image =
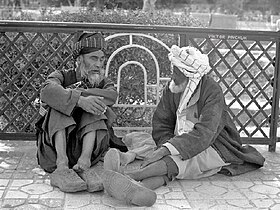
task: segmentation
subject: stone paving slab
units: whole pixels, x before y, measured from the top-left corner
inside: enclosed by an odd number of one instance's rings
[[[0,209],[20,209],[24,210],[43,209],[49,209],[62,210],[67,209],[96,210],[119,209],[123,210],[127,209],[152,210],[194,209],[217,210],[259,209],[280,210],[280,145],[277,145],[276,152],[268,152],[268,147],[257,145],[255,146],[266,158],[265,166],[259,170],[235,177],[230,177],[218,174],[211,177],[197,180],[184,180],[171,182],[167,185],[156,190],[157,196],[157,202],[151,207],[142,207],[130,206],[122,202],[116,200],[103,192],[91,193],[86,192],[72,193],[64,193],[50,185],[49,175],[42,170],[37,164],[36,155],[36,143],[31,141],[0,141]]]

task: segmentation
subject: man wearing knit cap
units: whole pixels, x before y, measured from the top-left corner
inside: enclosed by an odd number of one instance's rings
[[[228,175],[236,175],[260,168],[264,163],[264,159],[260,153],[254,148],[250,146],[242,146],[239,134],[229,114],[222,90],[218,84],[207,73],[211,70],[209,63],[208,56],[202,53],[194,47],[184,47],[172,46],[169,55],[173,71],[171,82],[163,91],[162,97],[153,116],[152,127],[152,135],[150,138],[147,134],[131,133],[124,137],[123,141],[127,144],[129,151],[125,153],[121,152],[116,149],[110,149],[104,159],[104,167],[121,171],[121,166],[133,161],[136,157],[141,157],[144,147],[135,149],[133,146],[135,140],[146,142],[150,139],[149,145],[154,140],[154,149],[145,157],[140,169],[136,171],[125,171],[127,175],[137,181],[141,181],[144,186],[151,189],[155,189],[174,179],[196,179],[210,176],[218,173],[222,173]],[[140,136],[144,136],[143,140]]]
[[[105,55],[104,53],[105,41],[101,33],[96,33],[87,32],[83,33],[79,33],[73,47],[73,57],[75,61],[75,69],[65,70],[57,70],[51,73],[43,85],[41,91],[41,101],[47,105],[39,109],[42,116],[37,124],[37,139],[38,149],[37,154],[38,162],[45,171],[51,173],[50,176],[51,185],[58,187],[65,192],[72,192],[84,190],[91,192],[103,189],[102,183],[97,183],[98,179],[95,173],[89,168],[97,163],[108,149],[108,147],[116,146],[124,152],[126,148],[115,136],[112,129],[112,123],[116,116],[110,108],[115,102],[118,95],[113,83],[109,79],[105,77],[104,65]]]

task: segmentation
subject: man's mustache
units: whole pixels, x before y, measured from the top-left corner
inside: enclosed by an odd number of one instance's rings
[[[89,69],[88,74],[100,74],[101,72],[101,70],[90,70]]]

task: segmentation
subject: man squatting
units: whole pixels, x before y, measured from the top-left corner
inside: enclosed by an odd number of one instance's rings
[[[36,123],[37,131],[37,157],[39,165],[47,172],[50,173],[50,184],[64,192],[73,192],[85,190],[92,192],[103,190],[105,188],[108,194],[118,199],[126,201],[127,203],[142,206],[152,206],[156,200],[156,194],[151,190],[140,185],[135,181],[111,170],[98,170],[93,167],[100,161],[109,147],[115,147],[125,152],[127,149],[120,139],[115,136],[112,127],[112,123],[116,116],[110,107],[114,104],[118,96],[116,89],[111,81],[105,77],[104,63],[105,59],[105,52],[104,54],[105,42],[104,37],[99,33],[90,33],[85,32],[77,35],[77,39],[74,45],[73,54],[76,64],[75,69],[65,70],[57,70],[51,73],[43,85],[41,91],[41,101],[47,105],[40,108],[41,119]]]

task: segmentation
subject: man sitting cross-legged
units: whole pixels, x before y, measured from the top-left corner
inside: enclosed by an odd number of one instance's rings
[[[242,146],[240,136],[229,114],[228,110],[221,87],[210,76],[206,75],[210,70],[209,61],[208,56],[193,47],[184,47],[172,46],[169,56],[173,69],[173,73],[171,81],[168,86],[164,89],[162,97],[153,116],[152,127],[152,136],[141,133],[132,133],[125,136],[123,141],[127,144],[129,151],[124,153],[116,149],[110,149],[104,157],[104,167],[107,169],[116,170],[122,172],[122,166],[131,162],[136,158],[145,159],[139,170],[127,172],[127,175],[136,180],[141,181],[142,185],[151,189],[155,189],[174,179],[196,179],[213,175],[219,173],[230,175],[236,175],[257,169],[263,166],[265,160],[261,154],[254,148],[248,145]],[[149,152],[145,149],[149,144]],[[142,145],[141,142],[147,142]],[[143,149],[145,153],[143,158]]]

